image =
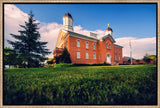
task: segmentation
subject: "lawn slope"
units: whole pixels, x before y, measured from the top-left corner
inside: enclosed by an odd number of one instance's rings
[[[82,104],[100,104],[107,105],[116,104],[120,105],[131,104],[141,105],[146,104],[157,104],[157,74],[155,65],[137,65],[127,66],[92,66],[74,67],[52,68],[42,68],[20,69],[4,69],[3,96],[3,101],[4,105],[15,104],[65,104],[69,105]]]

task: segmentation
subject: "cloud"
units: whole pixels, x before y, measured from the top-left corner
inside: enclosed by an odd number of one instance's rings
[[[18,34],[18,30],[19,30],[21,29],[19,25],[19,24],[24,25],[24,21],[27,21],[28,15],[20,10],[20,9],[15,6],[16,5],[10,4],[5,4],[4,7],[4,39],[5,37],[4,45],[6,46],[10,46],[10,47],[12,46],[8,44],[6,40],[16,40],[9,34],[13,33],[11,34]]]
[[[141,39],[133,37],[123,37],[115,39],[116,40],[116,44],[123,46],[123,56],[130,56],[129,43],[130,39],[132,42],[132,52],[133,58],[143,58],[143,57],[146,53],[151,54],[156,54],[156,37],[148,38],[141,38]],[[8,39],[13,41],[15,39],[11,37],[10,33],[16,34],[20,34],[17,31],[21,29],[19,25],[19,24],[24,25],[24,21],[27,21],[28,17],[28,15],[12,4],[5,4],[4,7],[4,28],[4,32],[5,46],[11,46],[5,41]],[[39,31],[41,35],[41,41],[48,42],[47,47],[52,53],[46,57],[52,58],[53,56],[53,51],[56,45],[56,43],[58,36],[59,31],[62,27],[62,25],[55,22],[50,23],[40,22],[40,27]],[[78,26],[74,26],[74,32],[81,33],[79,34],[89,35],[89,32],[93,32],[96,33],[98,38],[104,36],[104,32],[103,30],[99,30],[91,31],[83,29],[84,28],[79,25]],[[39,22],[38,19],[37,22]]]
[[[51,50],[49,51],[53,51],[56,46],[57,39],[58,37],[59,31],[62,27],[62,25],[57,23],[53,23],[55,22],[52,23],[43,25],[44,26],[40,27],[39,31],[41,35],[41,41],[43,41],[48,42],[47,47],[49,49]],[[47,57],[52,58],[53,56],[53,54],[51,54]]]
[[[89,36],[89,33],[92,32],[96,34],[97,34],[97,38],[99,38],[103,36],[104,36],[104,31],[100,30],[90,31],[83,29],[79,24],[78,26],[74,26],[74,32],[78,33]]]
[[[146,53],[151,54],[156,54],[156,37],[148,38],[140,38],[128,37],[124,37],[122,38],[118,38],[114,40],[116,40],[116,44],[118,44],[124,47],[123,50],[123,56],[127,56],[130,57],[130,50],[129,41],[131,41],[132,55],[132,57],[138,59],[142,59]]]

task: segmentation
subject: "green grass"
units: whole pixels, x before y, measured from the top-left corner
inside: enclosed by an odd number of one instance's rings
[[[4,69],[4,76],[3,101],[5,105],[12,104],[101,104],[105,105],[110,104],[108,105],[115,104],[133,104],[140,105],[147,104],[145,105],[152,104],[157,104],[157,80],[156,65],[122,65],[120,66],[90,66],[72,67],[42,68],[20,69]]]

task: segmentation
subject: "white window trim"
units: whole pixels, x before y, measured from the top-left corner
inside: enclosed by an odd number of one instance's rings
[[[77,47],[80,47],[80,40],[78,40],[77,39]],[[78,42],[78,41],[79,41],[79,45]]]
[[[93,49],[94,51],[96,46],[94,42],[93,47]]]
[[[93,53],[93,58],[95,61],[96,57],[96,53]],[[95,55],[95,56],[94,57],[94,55]]]
[[[80,59],[80,51],[77,51],[77,59]],[[78,53],[79,53],[79,54],[78,55]]]
[[[115,54],[115,60],[117,60],[117,56]]]
[[[108,43],[106,43],[106,48],[108,48]]]
[[[88,49],[89,43],[90,42],[86,42],[86,49]],[[88,43],[88,44],[87,45],[87,43]]]
[[[89,59],[89,55],[87,51],[86,54],[86,59]]]

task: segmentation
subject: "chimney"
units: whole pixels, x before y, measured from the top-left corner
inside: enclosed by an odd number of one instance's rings
[[[89,36],[97,38],[97,34],[91,32],[90,31]]]

